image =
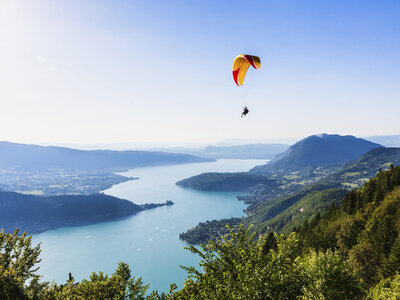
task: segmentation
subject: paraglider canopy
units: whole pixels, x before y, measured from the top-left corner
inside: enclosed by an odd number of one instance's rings
[[[244,79],[248,69],[250,65],[254,68],[259,70],[261,66],[261,62],[259,57],[251,55],[243,54],[241,54],[236,57],[233,62],[232,72],[235,83],[239,86],[243,85]]]

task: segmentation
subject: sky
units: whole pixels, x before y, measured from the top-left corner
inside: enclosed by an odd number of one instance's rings
[[[364,136],[400,134],[400,1],[351,1],[210,1],[170,1],[34,0],[0,0],[0,140],[28,143],[69,143],[84,144],[141,142],[151,144],[191,144],[213,143],[228,139],[270,139],[303,137],[322,132]],[[254,54],[261,58],[261,70],[249,69],[242,88],[235,85],[232,76],[232,63],[237,54]],[[239,117],[245,104],[251,112],[244,118]]]

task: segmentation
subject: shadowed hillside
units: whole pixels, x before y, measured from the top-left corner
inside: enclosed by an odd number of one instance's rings
[[[72,226],[76,226],[99,223],[133,215],[143,210],[165,205],[171,205],[173,202],[167,202],[163,204],[154,204],[136,205],[130,201],[121,199],[103,194],[87,195],[69,195],[42,197],[38,196],[21,194],[13,192],[0,191],[0,228],[4,228],[5,232],[11,232],[18,228],[23,231],[33,233],[61,227]]]

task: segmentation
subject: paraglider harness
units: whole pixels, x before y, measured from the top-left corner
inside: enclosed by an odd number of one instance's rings
[[[241,116],[242,117],[247,115],[249,111],[247,107],[245,106]]]

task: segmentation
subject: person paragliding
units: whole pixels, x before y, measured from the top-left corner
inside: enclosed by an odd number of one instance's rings
[[[241,117],[246,116],[247,115],[249,111],[247,107],[248,106],[245,106],[243,112],[242,111]]]
[[[236,57],[233,62],[232,71],[234,81],[238,86],[242,86],[244,81],[244,79],[250,65],[254,68],[256,69],[260,69],[261,65],[261,61],[259,57],[251,55],[243,54],[241,54]],[[247,115],[249,111],[246,105],[241,115],[241,117],[242,117]]]

